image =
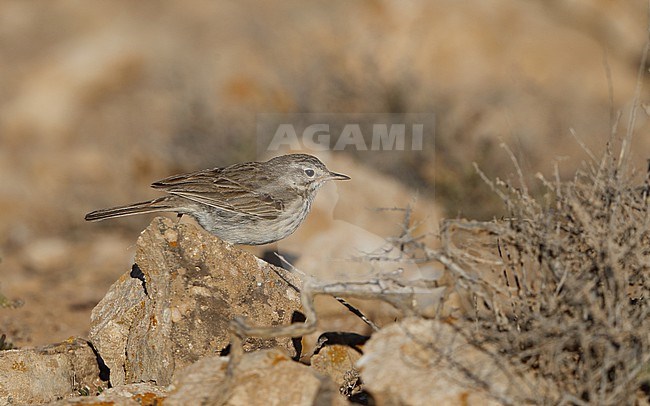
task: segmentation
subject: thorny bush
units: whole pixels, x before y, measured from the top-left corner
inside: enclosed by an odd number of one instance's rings
[[[532,391],[512,387],[506,397],[499,395],[498,399],[507,403],[570,404],[631,404],[640,395],[647,396],[650,374],[650,324],[648,295],[650,291],[650,245],[649,178],[633,184],[634,176],[621,170],[611,152],[606,152],[601,160],[584,164],[571,181],[547,180],[538,175],[545,186],[546,195],[539,198],[530,196],[521,175],[518,189],[511,182],[493,181],[480,174],[501,198],[508,213],[506,218],[490,222],[446,221],[441,230],[442,244],[441,253],[452,260],[456,267],[449,268],[454,286],[465,305],[464,315],[454,322],[455,327],[476,348],[488,352],[506,368],[531,382]]]

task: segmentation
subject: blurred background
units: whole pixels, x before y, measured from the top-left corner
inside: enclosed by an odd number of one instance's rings
[[[376,154],[345,150],[320,155],[330,169],[349,174],[354,180],[326,187],[307,223],[282,248],[295,254],[324,249],[328,240],[336,253],[369,233],[366,248],[400,231],[398,211],[391,216],[373,209],[404,206],[418,196],[415,205],[422,232],[434,234],[440,217],[492,218],[503,214],[497,200],[472,169],[475,161],[489,176],[510,177],[516,172],[500,144],[505,142],[515,154],[533,190],[537,171],[549,177],[558,161],[561,176],[570,176],[587,156],[570,130],[597,154],[605,148],[619,112],[623,114],[614,142],[626,131],[641,56],[646,39],[647,5],[644,1],[495,0],[460,2],[452,0],[287,1],[82,2],[31,2],[9,1],[0,2],[0,267],[0,331],[16,346],[43,344],[87,333],[90,311],[119,276],[130,269],[138,233],[152,220],[150,215],[99,223],[86,223],[82,217],[90,210],[156,197],[148,184],[172,174],[264,158],[256,145],[258,115],[272,113],[423,113],[435,116],[435,138],[418,151]],[[641,109],[636,124],[632,158],[641,172],[650,156],[647,115]],[[648,90],[642,89],[641,102],[648,101]],[[24,304],[13,309],[16,298]]]

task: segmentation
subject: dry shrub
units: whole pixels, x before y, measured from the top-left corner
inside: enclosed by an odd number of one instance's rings
[[[608,148],[602,159],[586,162],[571,181],[548,181],[539,175],[547,193],[543,198],[534,199],[523,182],[516,188],[511,182],[491,181],[481,174],[503,201],[508,213],[507,218],[490,222],[449,221],[443,224],[441,253],[456,265],[449,268],[454,286],[465,304],[465,310],[454,325],[475,347],[488,352],[510,372],[514,371],[538,389],[532,392],[514,387],[507,402],[551,404],[632,404],[643,391],[647,394],[650,377],[650,325],[648,296],[650,291],[650,222],[649,201],[650,183],[647,178],[635,185],[633,173],[622,168],[618,160]]]

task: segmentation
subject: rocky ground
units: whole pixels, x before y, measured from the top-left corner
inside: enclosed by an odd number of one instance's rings
[[[137,243],[134,265],[115,282],[100,303],[93,309],[88,340],[73,337],[61,343],[30,349],[0,351],[0,402],[7,404],[35,404],[57,401],[58,405],[114,403],[123,404],[185,404],[347,404],[346,398],[363,403],[371,402],[416,404],[422,399],[435,399],[452,405],[461,399],[478,401],[481,395],[468,392],[458,381],[462,376],[437,375],[427,364],[432,354],[429,341],[448,340],[451,347],[475,366],[489,361],[464,346],[456,333],[442,323],[417,317],[409,318],[379,331],[371,337],[352,333],[346,328],[321,334],[315,347],[302,340],[284,336],[272,329],[301,324],[306,311],[300,303],[307,281],[300,273],[272,266],[249,253],[224,242],[193,225],[179,225],[168,219],[156,218],[141,235]],[[243,317],[250,326],[271,328],[269,338],[260,338],[261,333],[239,336],[229,325],[231,320]],[[423,365],[413,371],[405,357]],[[412,292],[401,292],[410,308]],[[322,329],[321,310],[319,306],[317,326]],[[435,386],[422,384],[432,379],[437,382]],[[503,376],[498,379],[506,386],[508,380]],[[435,290],[419,292],[430,296]],[[339,305],[339,313],[348,311]],[[381,317],[373,319],[383,324]]]
[[[0,3],[0,156],[0,331],[2,348],[14,347],[26,353],[6,352],[9,377],[33,364],[61,365],[58,384],[31,395],[57,397],[92,393],[107,384],[86,368],[74,371],[74,365],[92,365],[93,354],[85,344],[95,332],[90,315],[118,280],[138,288],[129,276],[139,251],[138,235],[151,223],[152,215],[91,224],[82,219],[87,211],[156,196],[147,185],[172,174],[268,157],[273,154],[260,146],[262,113],[426,113],[432,116],[436,128],[419,151],[314,151],[331,169],[351,175],[352,181],[323,188],[306,223],[292,237],[265,248],[236,247],[263,259],[265,251],[277,250],[300,269],[325,281],[355,280],[401,268],[410,277],[440,278],[441,264],[404,265],[394,261],[349,261],[382,254],[387,238],[403,235],[403,211],[396,210],[413,203],[414,234],[426,236],[422,243],[435,248],[441,218],[491,219],[506,216],[499,198],[475,173],[474,161],[487,173],[521,186],[517,169],[500,143],[505,142],[516,157],[532,195],[548,198],[535,176],[539,171],[548,178],[571,178],[583,161],[619,143],[631,123],[636,133],[629,160],[642,177],[648,156],[647,85],[639,89],[640,110],[634,122],[629,120],[647,28],[645,2],[584,2],[495,0],[476,4],[444,0],[403,3],[391,1],[276,3],[191,1],[180,3],[129,2],[32,4],[16,0]],[[329,296],[316,297],[320,325],[304,339],[304,348],[314,348],[321,333],[332,330],[369,335],[373,330]],[[168,369],[171,375],[150,388],[139,387],[137,375],[107,393],[172,398],[173,387],[194,390]],[[404,315],[387,304],[350,298],[383,328]],[[242,360],[241,368],[273,368],[284,355],[269,350]],[[225,361],[217,358],[193,365],[187,358],[178,366],[199,373]],[[337,377],[334,386],[317,379],[312,396],[326,396],[343,381]],[[364,378],[373,393],[394,396],[368,376]],[[403,331],[422,328],[424,320],[402,321]],[[48,375],[52,369],[30,371],[22,380]],[[304,363],[319,364],[318,355],[303,354]],[[356,360],[356,352],[345,351],[345,360]],[[290,370],[304,366],[280,362]],[[220,351],[225,338],[210,348]],[[382,329],[376,337],[396,333]]]

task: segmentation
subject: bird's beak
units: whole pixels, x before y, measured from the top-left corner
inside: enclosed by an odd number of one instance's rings
[[[329,174],[326,178],[326,180],[347,180],[351,179],[350,177],[346,175],[333,172],[329,172]]]

